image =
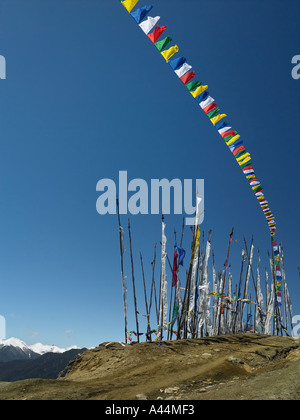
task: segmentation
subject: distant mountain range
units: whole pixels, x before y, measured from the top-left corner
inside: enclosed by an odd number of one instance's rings
[[[51,346],[39,343],[29,346],[24,342],[15,338],[11,338],[7,340],[0,340],[0,381],[7,382],[34,378],[49,379],[56,379],[59,373],[79,354],[87,349],[80,349],[75,346],[68,349],[63,349],[53,345]]]
[[[44,345],[39,343],[29,346],[24,342],[16,338],[10,338],[6,340],[0,340],[0,362],[6,362],[16,360],[23,360],[34,359],[44,354],[49,353],[63,353],[69,350],[74,349],[78,349],[78,347],[74,346],[64,349],[65,348],[60,348],[54,345]]]

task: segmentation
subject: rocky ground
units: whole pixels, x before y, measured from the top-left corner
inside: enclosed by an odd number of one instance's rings
[[[136,343],[125,346],[119,343],[103,343],[96,348],[85,352],[76,358],[57,380],[28,380],[0,386],[0,400],[208,400],[300,400],[300,341],[289,337],[278,337],[249,334],[237,334],[239,335],[213,337],[194,340],[166,341],[160,347],[155,343]]]

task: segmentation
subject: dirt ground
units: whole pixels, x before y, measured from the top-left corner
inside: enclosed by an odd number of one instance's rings
[[[160,346],[156,343],[137,343],[123,346],[119,343],[104,343],[95,349],[89,350],[78,356],[58,380],[43,380],[35,379],[6,384],[0,387],[0,400],[208,400],[300,400],[300,341],[289,337],[278,337],[249,334],[230,335],[191,340],[167,341]]]

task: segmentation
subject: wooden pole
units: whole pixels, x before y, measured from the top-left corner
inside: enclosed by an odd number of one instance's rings
[[[144,270],[142,253],[140,252],[141,267],[142,271],[143,284],[144,290],[145,303],[147,322],[147,340],[145,341],[152,341],[150,340],[150,336],[149,334],[151,329],[150,328],[150,316],[148,307],[147,296],[147,291],[145,277]]]
[[[190,281],[192,270],[192,260],[191,258],[189,269],[187,276],[184,297],[182,304],[182,308],[181,313],[179,318],[178,329],[177,339],[178,339],[182,338],[180,334],[181,334],[181,329],[185,327],[185,323],[186,313],[188,306],[189,299],[188,301],[189,295]],[[196,238],[194,237],[193,236],[192,246],[191,248],[193,253],[194,246]],[[184,338],[188,338],[186,336],[186,327],[185,329]]]
[[[223,283],[222,294],[226,293],[225,292],[226,278],[228,265],[229,259],[230,250],[234,228],[232,228],[231,232],[229,236],[230,236],[228,248],[226,261],[225,264],[224,280]],[[220,311],[219,323],[219,327],[218,334],[220,334],[221,329],[221,325],[222,311]],[[222,302],[221,300],[221,304],[223,304]]]
[[[232,228],[231,232],[229,236],[230,236],[227,255],[225,266],[224,280],[223,285],[223,295],[225,292],[226,278],[228,265],[229,259],[230,250],[232,239],[234,228]]]
[[[118,216],[119,232],[120,247],[121,263],[121,274],[122,280],[123,296],[124,314],[125,334],[125,341],[127,345],[127,315],[126,317],[127,310],[126,293],[125,280],[124,273],[123,258],[124,248],[123,239],[123,235],[122,233],[123,231],[120,220],[119,203],[118,196],[117,199],[117,212]]]
[[[169,318],[168,322],[170,322],[171,314],[171,309],[173,294],[173,288],[171,285],[171,293],[169,305]],[[168,254],[167,256],[167,260],[172,274],[173,274],[173,270]],[[170,325],[168,325],[168,326],[168,331],[167,338],[169,341]],[[161,244],[162,246],[162,243]]]
[[[239,284],[238,289],[237,296],[238,300],[240,298],[242,281],[243,271],[245,259],[244,258],[244,252],[243,250],[242,257],[242,261],[240,273]],[[238,316],[238,312],[241,308],[241,304],[240,302],[236,302],[235,311],[235,316],[233,326],[233,333],[236,333],[237,328]]]
[[[152,300],[153,296],[153,292],[154,292],[155,306],[156,311],[157,323],[158,325],[159,320],[159,316],[157,300],[157,295],[155,283],[155,274],[156,256],[156,245],[155,243],[154,250],[154,257],[152,263],[151,261],[152,269],[152,281],[150,297],[149,308],[149,317],[151,314]]]
[[[271,236],[271,248],[272,254],[271,252],[272,258],[272,274],[274,287],[275,303],[275,313],[276,317],[274,317],[274,327],[276,330],[277,337],[279,335],[279,331],[280,315],[277,298],[276,285],[276,277],[274,259],[273,240]],[[273,333],[274,335],[274,330]]]
[[[139,343],[139,326],[137,308],[136,291],[135,286],[134,267],[133,258],[132,247],[131,230],[130,225],[130,221],[128,217],[128,226],[129,236],[130,250],[131,262],[132,280],[133,292],[134,298],[135,316],[136,320],[136,324],[137,332],[136,330],[137,336],[137,340]]]
[[[174,255],[173,257],[172,277],[171,292],[170,302],[169,317],[169,322],[173,321],[173,318],[172,320],[175,305],[176,301],[176,286],[177,285],[173,286],[173,278],[174,260]],[[173,329],[173,323],[168,325],[168,339],[171,339],[172,341]],[[177,233],[174,227],[174,237],[175,241],[174,248],[174,254],[175,256],[175,251],[177,243]],[[173,300],[173,288],[174,290],[174,303]]]
[[[184,234],[185,221],[183,217],[183,219],[182,230],[180,243],[180,247],[182,247],[183,240]],[[300,274],[300,266],[299,268],[299,276]]]
[[[253,244],[253,237],[252,235],[250,249],[250,254],[248,254],[248,250],[246,240],[244,237],[244,242],[246,250],[247,259],[248,261],[246,275],[244,287],[243,297],[244,299],[248,298],[247,293],[247,287],[248,275],[250,275],[252,273],[249,274],[249,270],[251,270],[252,264],[250,257],[251,257],[251,252]],[[246,303],[242,303],[241,306],[241,319],[240,329],[243,330],[243,316],[244,310]],[[248,292],[249,294],[249,290],[248,288]]]
[[[172,311],[173,292],[173,288],[171,284],[171,290],[169,306],[169,318],[168,322],[170,323],[171,321]],[[167,340],[171,339],[170,338],[170,324],[168,325],[168,329]]]
[[[160,282],[160,289],[159,308],[160,315],[158,336],[159,338],[159,344],[163,337],[163,331],[165,328],[164,322],[166,321],[165,317],[168,315],[163,311],[167,305],[167,291],[166,268],[166,261],[167,259],[171,268],[169,259],[166,250],[166,242],[165,231],[164,214],[162,214],[162,240],[161,244],[162,246],[161,261]]]

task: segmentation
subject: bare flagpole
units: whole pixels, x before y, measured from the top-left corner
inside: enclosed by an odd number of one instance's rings
[[[150,338],[150,316],[148,306],[147,297],[147,293],[145,277],[144,270],[142,253],[140,251],[140,255],[142,274],[144,290],[145,303],[147,322],[147,340],[151,341]]]
[[[229,259],[230,250],[234,229],[233,227],[229,236],[230,237],[229,242],[228,248],[226,261],[225,264],[224,281],[223,280],[222,294],[226,293],[225,292],[226,278],[228,265]],[[220,334],[221,328],[221,321],[222,315],[224,315],[222,310],[220,311],[219,324],[219,329],[218,333]],[[221,306],[223,303],[221,299],[221,301]],[[222,309],[222,306],[221,307]]]
[[[150,295],[149,308],[149,316],[150,316],[152,304],[152,299],[153,293],[154,291],[155,307],[156,311],[157,323],[159,322],[159,316],[157,300],[157,295],[155,283],[155,273],[156,255],[156,245],[155,243],[154,250],[154,257],[152,263],[151,261],[152,269],[152,282]]]
[[[126,281],[124,276],[124,272],[123,257],[125,251],[124,244],[123,228],[122,228],[120,220],[119,204],[119,200],[117,196],[117,209],[119,228],[120,249],[121,261],[121,275],[122,279],[123,297],[124,313],[125,333],[125,341],[127,345],[127,310],[128,310],[126,298],[127,289],[126,285]]]
[[[136,330],[137,336],[137,340],[139,343],[139,326],[138,317],[137,308],[136,291],[135,286],[134,267],[133,260],[132,245],[131,236],[130,221],[128,218],[128,226],[129,236],[130,250],[131,262],[132,280],[133,290],[134,300],[135,312],[136,324],[137,332]]]

